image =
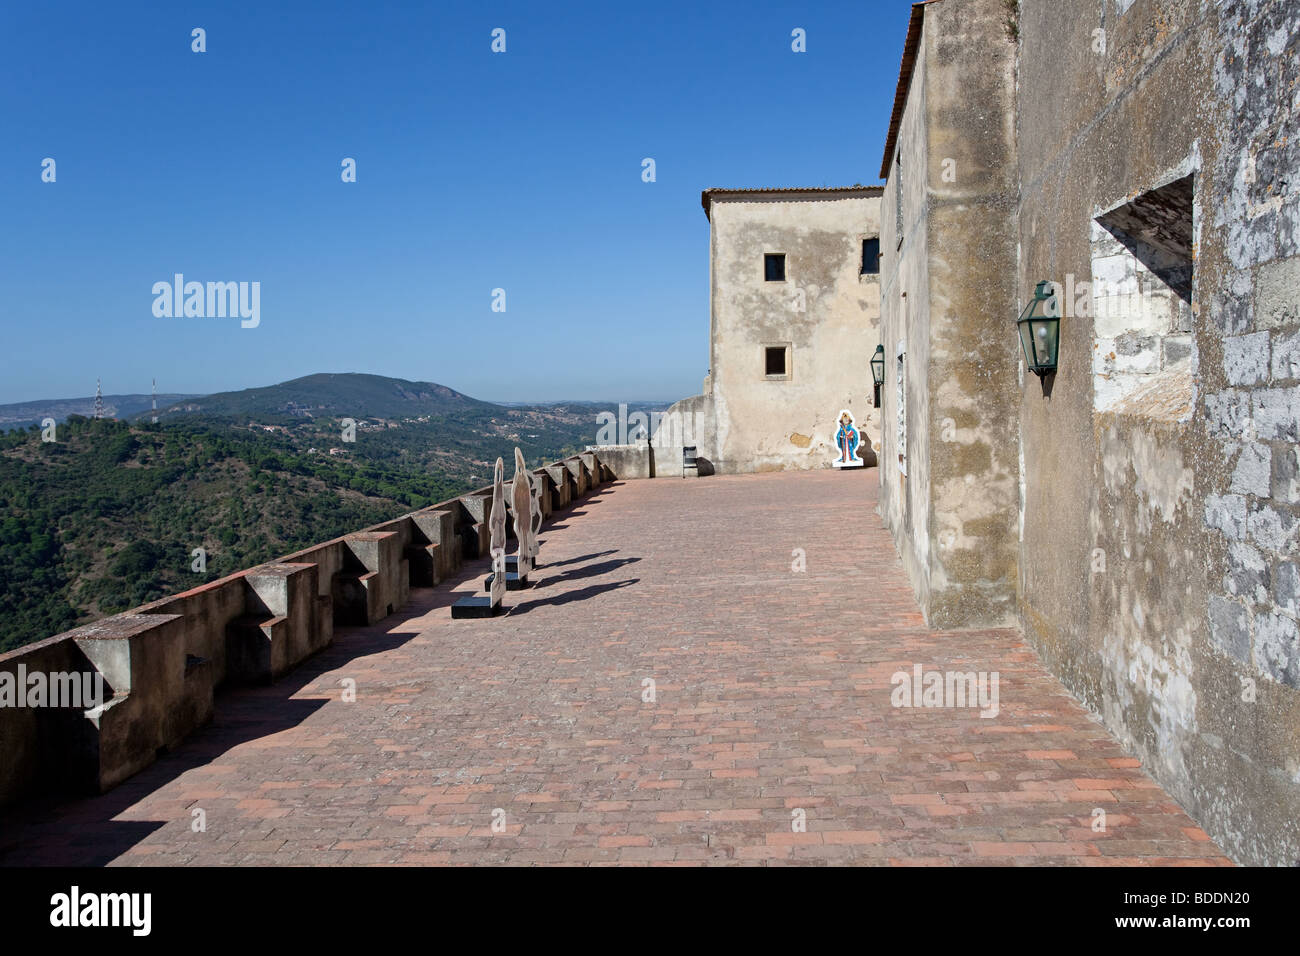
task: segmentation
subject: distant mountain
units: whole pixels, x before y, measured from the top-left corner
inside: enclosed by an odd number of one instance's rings
[[[477,416],[501,408],[490,403],[478,401],[443,385],[358,373],[319,373],[274,385],[188,398],[171,404],[159,414],[163,421],[194,414],[210,419],[283,423],[296,419],[353,417],[398,420],[423,416],[461,416],[468,412]]]
[[[507,406],[475,399],[440,384],[356,373],[319,373],[274,385],[191,398],[160,411],[160,426],[224,429],[237,434],[272,433],[304,455],[312,451],[421,474],[438,474],[465,487],[488,482],[495,457],[512,460],[513,448],[518,445],[529,463],[551,460],[596,440],[597,416],[605,407],[591,404]],[[345,418],[355,423],[344,438]],[[148,415],[140,415],[137,422],[148,422]]]
[[[52,417],[59,423],[65,422],[68,415],[93,416],[94,396],[80,398],[52,399],[0,405],[0,431],[37,425],[45,418]],[[148,394],[103,395],[106,417],[126,419],[151,410],[153,396]],[[182,393],[158,394],[157,399],[160,412],[168,406],[196,396]]]

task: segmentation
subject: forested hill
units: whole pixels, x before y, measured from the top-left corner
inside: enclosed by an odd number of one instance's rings
[[[501,406],[473,399],[443,385],[358,373],[320,373],[269,386],[219,393],[177,402],[162,410],[160,418],[165,421],[196,414],[209,418],[243,421],[287,422],[295,419],[333,417],[401,419],[435,416],[482,418],[503,411]]]
[[[0,441],[0,651],[47,637],[81,623],[143,603],[381,521],[463,491],[466,485],[442,475],[426,475],[327,455],[299,453],[290,442],[269,434],[223,432],[202,426],[169,427],[73,417],[58,429],[56,442],[43,442],[38,432],[9,432]],[[196,547],[207,551],[206,573],[191,571]]]

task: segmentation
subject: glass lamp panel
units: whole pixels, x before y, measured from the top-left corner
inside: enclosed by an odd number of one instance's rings
[[[1036,367],[1035,350],[1032,329],[1033,321],[1021,321],[1018,326],[1023,351],[1027,367],[1032,371]]]
[[[1056,368],[1059,342],[1059,318],[1047,318],[1036,322],[1035,337],[1039,347],[1039,363],[1052,369]]]

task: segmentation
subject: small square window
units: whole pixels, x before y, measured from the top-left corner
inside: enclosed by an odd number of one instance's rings
[[[860,274],[867,275],[875,275],[880,273],[880,241],[877,237],[862,240],[862,258]]]
[[[785,254],[765,254],[764,258],[765,274],[765,281],[785,281]]]
[[[765,375],[770,376],[787,376],[787,369],[786,356],[787,350],[785,346],[765,347]]]

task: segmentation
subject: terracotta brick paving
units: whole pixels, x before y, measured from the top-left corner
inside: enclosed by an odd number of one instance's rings
[[[213,725],[108,795],[12,818],[0,833],[3,863],[131,864],[612,863],[1198,865],[1229,863],[1209,839],[1057,682],[1013,630],[938,632],[925,627],[889,538],[875,513],[875,471],[636,481],[608,486],[547,526],[536,588],[509,594],[510,615],[487,621],[451,621],[449,587],[414,591],[409,606],[373,628],[340,630],[334,645],[273,687],[225,693]],[[890,677],[915,663],[927,670],[998,671],[1000,713],[985,719],[973,708],[893,708]],[[482,562],[456,586],[457,592],[481,588]],[[356,681],[356,702],[343,702],[344,679]],[[795,548],[806,552],[806,572],[792,571]],[[1105,810],[1106,831],[1092,830],[1094,808]],[[647,677],[655,682],[653,702],[642,701]],[[801,809],[807,832],[791,827]]]

